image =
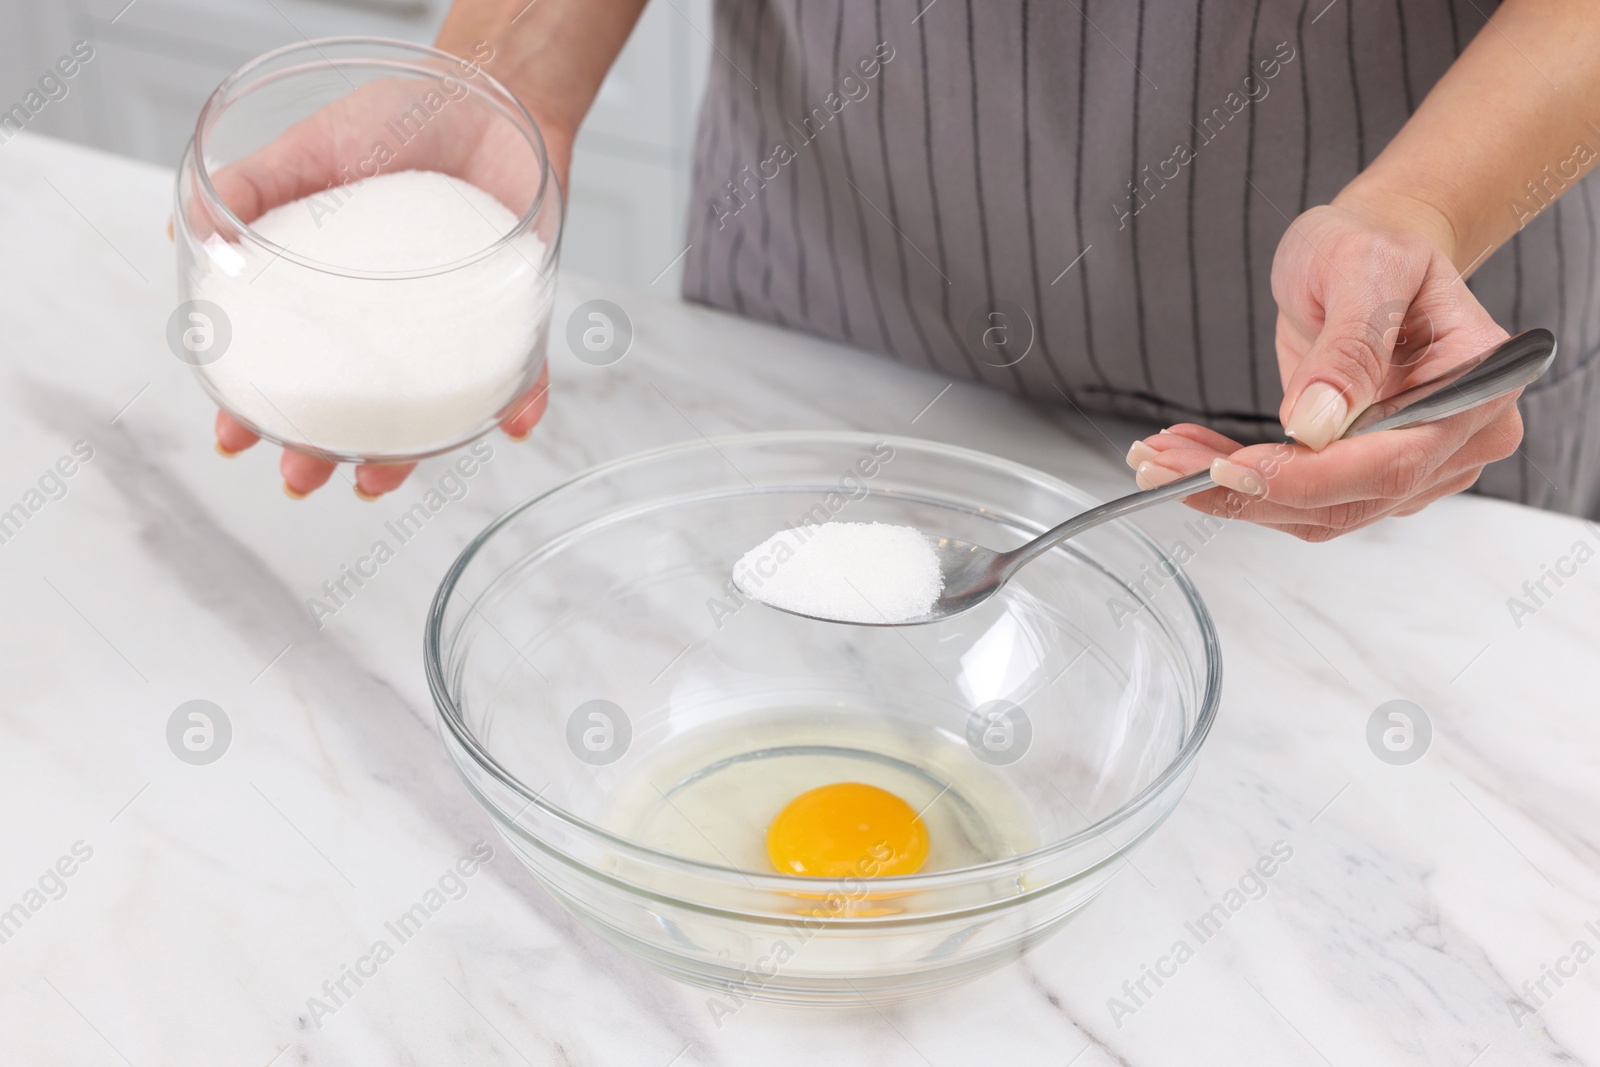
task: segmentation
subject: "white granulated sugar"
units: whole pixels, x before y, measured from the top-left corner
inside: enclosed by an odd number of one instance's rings
[[[942,590],[943,580],[933,544],[916,528],[883,523],[831,522],[781,531],[740,558],[733,571],[735,583],[747,596],[778,608],[810,616],[848,622],[901,623],[929,613]]]
[[[483,258],[453,270],[409,278],[355,278],[282,260],[248,243],[231,245],[213,235],[197,267],[194,296],[216,302],[231,323],[232,340],[221,358],[197,370],[227,407],[268,432],[329,451],[381,455],[425,451],[453,443],[478,430],[531,384],[528,364],[547,322],[553,286],[539,274],[547,250],[530,232]],[[277,207],[254,221],[251,229],[292,253],[340,269],[368,272],[425,271],[460,261],[485,249],[514,228],[518,219],[493,196],[468,182],[436,172],[408,170],[374,177]]]

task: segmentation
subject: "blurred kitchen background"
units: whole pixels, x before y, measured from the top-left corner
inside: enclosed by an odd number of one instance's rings
[[[30,121],[29,130],[175,168],[203,103],[226,74],[257,54],[307,38],[352,35],[383,36],[430,44],[449,5],[448,0],[132,0],[0,0],[0,109],[17,102],[78,39],[91,42],[96,55],[69,84],[69,94]],[[646,287],[683,249],[694,129],[710,51],[710,0],[656,0],[650,3],[596,100],[575,146],[562,269]],[[679,261],[653,287],[660,293],[676,292],[682,268]]]

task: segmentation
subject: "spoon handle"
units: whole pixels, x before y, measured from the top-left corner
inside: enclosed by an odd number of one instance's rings
[[[1529,385],[1546,371],[1553,360],[1557,347],[1554,335],[1546,329],[1532,329],[1524,332],[1430,380],[1372,404],[1357,417],[1341,438],[1426,424],[1463,412]],[[1208,469],[1168,484],[1119,498],[1085,511],[1005,555],[1012,566],[1022,565],[1060,542],[1096,525],[1171,500],[1185,497],[1215,486]]]
[[[1170,500],[1186,497],[1215,486],[1208,469],[1168,484],[1115,499],[1083,512],[1008,553],[1004,554],[1008,569],[1021,566],[1059,543],[1095,526]]]
[[[1528,330],[1428,381],[1373,403],[1358,416],[1342,436],[1348,438],[1389,429],[1410,427],[1450,417],[1529,385],[1546,371],[1556,355],[1557,342],[1552,332],[1543,328]]]

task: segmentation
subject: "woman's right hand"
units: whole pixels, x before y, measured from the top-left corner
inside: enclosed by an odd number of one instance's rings
[[[519,157],[528,151],[509,123],[492,121],[480,108],[463,108],[447,122],[428,122],[376,169],[372,161],[375,142],[393,143],[395,137],[378,132],[408,113],[430,83],[407,78],[374,81],[293,126],[273,142],[217,173],[212,180],[219,198],[246,225],[273,208],[359,178],[408,169],[438,170],[457,175],[512,205],[527,198]],[[298,499],[327,483],[337,464],[317,453],[285,448],[279,465],[286,493]],[[499,425],[513,439],[523,440],[547,408],[548,367],[531,390],[520,398]],[[416,464],[359,464],[355,474],[356,494],[371,500],[400,486]],[[259,436],[220,409],[215,422],[216,448],[230,457],[256,444]],[[554,176],[564,189],[572,139],[557,126],[539,121]],[[464,82],[480,72],[464,59],[459,73],[451,75]],[[191,228],[209,228],[203,219],[191,219]]]

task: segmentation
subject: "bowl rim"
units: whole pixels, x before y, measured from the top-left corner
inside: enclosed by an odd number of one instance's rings
[[[952,870],[879,877],[816,878],[755,871],[689,858],[644,845],[590,822],[549,801],[498,762],[468,728],[446,685],[440,646],[445,613],[462,573],[491,538],[521,515],[556,494],[605,477],[618,469],[684,452],[720,452],[722,447],[779,443],[869,445],[884,442],[999,469],[1092,506],[1096,500],[1070,483],[1027,465],[970,448],[906,436],[830,430],[782,430],[711,436],[691,439],[627,455],[590,467],[511,507],[482,530],[463,549],[442,578],[429,607],[424,626],[424,669],[439,718],[474,763],[524,800],[523,814],[533,808],[584,836],[641,862],[715,878],[735,878],[751,889],[791,892],[802,887],[811,892],[846,892],[868,880],[878,891],[927,891],[1020,872],[1098,838],[1110,843],[1114,855],[1131,847],[1114,843],[1106,834],[1153,804],[1194,762],[1214,722],[1220,705],[1222,666],[1220,643],[1211,615],[1188,574],[1151,537],[1126,518],[1105,524],[1117,527],[1172,566],[1172,578],[1194,615],[1202,636],[1204,681],[1196,720],[1178,753],[1144,789],[1109,815],[1068,836],[1023,853]],[[561,849],[556,850],[587,869],[589,865]]]
[[[208,97],[198,115],[184,154],[211,209],[216,210],[241,235],[267,252],[307,269],[345,278],[379,281],[433,277],[453,272],[494,255],[533,228],[549,196],[564,215],[562,194],[539,123],[519,98],[475,60],[420,43],[375,35],[342,35],[300,40],[275,48],[246,61],[223,79]],[[248,81],[268,71],[258,84],[265,85],[311,69],[344,63],[351,67],[389,66],[421,72],[416,63],[427,60],[474,70],[473,78],[481,79],[494,106],[503,112],[534,149],[539,163],[539,184],[530,204],[510,230],[478,250],[447,263],[399,271],[377,271],[345,267],[301,255],[263,236],[251,223],[244,222],[218,194],[204,150],[212,116],[234,100],[235,91],[244,86],[241,96],[256,90]],[[564,217],[558,221],[557,235],[544,250],[543,262],[533,268],[548,281],[565,225]],[[370,47],[374,54],[329,59],[323,48]],[[312,57],[300,65],[271,71],[271,65],[298,52],[312,52]],[[185,170],[181,164],[177,176],[180,192]],[[174,218],[182,220],[181,194]],[[378,55],[379,48],[390,50],[394,54]],[[404,52],[410,54],[410,65],[401,56]]]

